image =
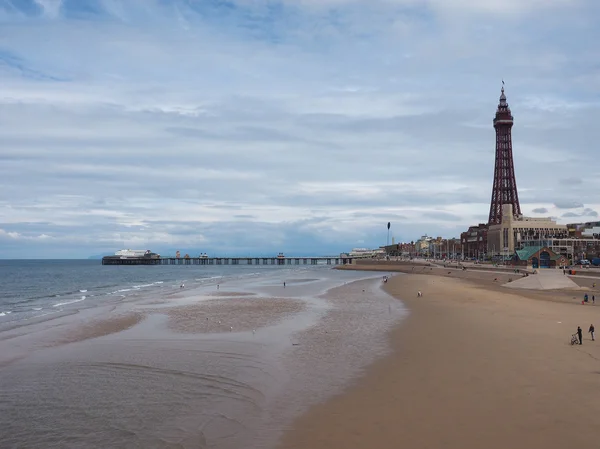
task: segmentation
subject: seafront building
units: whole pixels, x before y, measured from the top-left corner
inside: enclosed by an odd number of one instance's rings
[[[545,247],[557,254],[565,255],[571,261],[575,261],[587,259],[591,260],[600,256],[600,222],[587,222],[585,223],[572,223],[566,225],[567,233],[566,237],[555,238],[551,238],[540,236],[539,239],[532,238],[522,242],[521,247]]]
[[[381,248],[374,249],[362,248],[354,248],[348,253],[348,256],[354,259],[376,258],[385,256],[385,250]]]
[[[435,238],[430,241],[429,248],[429,256],[438,259],[453,259],[460,258],[461,250],[460,239],[455,238],[451,238],[447,239],[440,237]]]
[[[381,248],[387,256],[392,257],[399,257],[408,258],[417,256],[415,241],[409,242],[393,243],[390,245],[382,246]]]
[[[569,237],[574,238],[600,239],[600,220],[595,222],[590,222],[574,224],[567,224],[568,231],[569,233]]]
[[[424,235],[416,241],[415,246],[415,250],[417,255],[424,256],[429,256],[430,252],[431,243],[434,239],[430,236]]]
[[[555,252],[547,246],[539,245],[534,246],[528,246],[516,251],[512,264],[516,266],[529,266],[535,269],[540,268],[551,268],[564,267],[569,264],[569,260],[567,256]]]
[[[460,251],[463,259],[479,259],[487,255],[487,241],[488,225],[485,223],[481,223],[474,226],[470,226],[466,232],[461,233],[460,241],[461,247]]]
[[[415,242],[414,241],[383,246],[381,248],[388,257],[419,257],[441,259],[457,259],[461,258],[461,241],[457,238],[452,238],[448,239],[440,237],[433,238],[428,236],[423,236]]]
[[[562,239],[568,236],[567,226],[562,224],[558,224],[550,218],[532,218],[514,214],[512,204],[504,204],[502,207],[502,215],[498,224],[490,224],[487,231],[487,254],[493,257],[500,256],[505,260],[510,258],[517,250],[522,248],[526,242],[538,242],[543,239]]]

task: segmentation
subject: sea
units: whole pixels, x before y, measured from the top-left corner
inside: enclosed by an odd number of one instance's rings
[[[334,270],[329,266],[193,266],[103,266],[99,260],[0,260],[0,448],[205,448],[228,449],[276,448],[278,439],[296,417],[352,384],[372,362],[390,352],[386,333],[407,315],[405,307],[382,290],[382,273]]]
[[[120,266],[102,266],[100,260],[0,260],[0,324],[28,320],[46,315],[72,311],[139,296],[145,294],[150,295],[172,291],[187,283],[189,288],[210,284],[215,284],[238,279],[258,277],[271,272],[276,267],[267,265],[241,265],[228,267],[214,266],[171,266],[167,265],[126,267]]]

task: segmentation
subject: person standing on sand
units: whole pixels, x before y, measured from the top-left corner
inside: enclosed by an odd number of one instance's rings
[[[582,345],[582,330],[580,326],[579,325],[577,329],[577,333],[579,340],[579,344]]]
[[[286,283],[284,280],[283,285],[284,289],[286,287]]]
[[[594,335],[595,329],[593,324],[591,324],[589,328],[588,333],[590,333],[592,338],[592,341],[595,341]]]
[[[592,295],[592,303],[595,304],[595,295]]]

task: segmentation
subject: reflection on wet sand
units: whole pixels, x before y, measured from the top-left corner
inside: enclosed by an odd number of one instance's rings
[[[312,278],[308,278],[304,279],[291,279],[286,282],[287,284],[291,285],[296,284],[300,284],[318,281],[318,279]]]

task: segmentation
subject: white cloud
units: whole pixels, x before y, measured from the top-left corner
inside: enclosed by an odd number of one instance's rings
[[[69,3],[43,2],[43,18],[29,11],[7,12],[0,19],[4,37],[0,42],[0,207],[0,254],[42,256],[64,250],[64,255],[79,256],[139,245],[160,251],[201,247],[206,250],[341,252],[360,240],[373,247],[381,243],[381,226],[392,220],[396,240],[411,240],[424,233],[453,236],[488,214],[494,158],[494,132],[491,121],[497,104],[501,78],[506,78],[508,99],[515,116],[513,132],[517,182],[524,212],[543,208],[566,220],[553,204],[576,201],[586,206],[573,211],[583,218],[594,216],[598,178],[590,165],[599,133],[595,120],[600,105],[591,99],[589,82],[597,75],[593,57],[598,33],[591,20],[598,7],[587,1],[504,1],[470,2],[459,0],[281,2],[238,1],[225,12],[206,2],[97,1],[104,10],[101,21],[81,12],[90,0]]]
[[[38,5],[42,8],[44,15],[49,18],[54,19],[58,17],[60,13],[60,10],[62,6],[62,0],[34,0],[34,3]]]

